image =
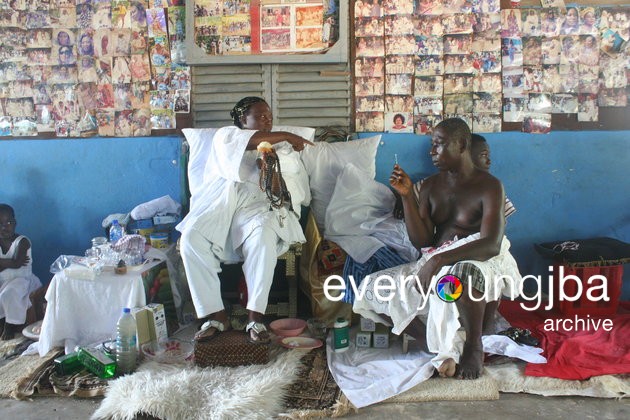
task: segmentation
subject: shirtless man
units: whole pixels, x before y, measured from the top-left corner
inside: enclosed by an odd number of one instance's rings
[[[442,376],[454,376],[464,379],[474,379],[480,376],[483,366],[483,348],[481,339],[487,306],[489,315],[494,315],[497,297],[496,292],[506,293],[510,286],[509,282],[500,284],[485,275],[454,274],[452,270],[469,266],[489,275],[504,275],[520,279],[515,262],[507,250],[510,244],[504,237],[504,211],[505,195],[501,182],[489,173],[475,166],[471,153],[471,132],[466,123],[459,118],[450,118],[438,124],[433,133],[430,155],[439,172],[425,179],[420,190],[418,203],[415,198],[411,178],[396,164],[389,183],[402,198],[406,224],[411,242],[419,249],[428,247],[419,261],[391,269],[392,278],[417,274],[417,282],[413,285],[397,284],[397,297],[385,302],[373,300],[355,301],[354,311],[378,321],[382,320],[393,324],[392,331],[398,334],[402,331],[412,336],[421,343],[428,343],[427,349],[437,354],[433,362]],[[448,267],[448,273],[457,275],[463,284],[463,292],[455,304],[440,302],[431,289],[426,329],[420,318],[419,296],[430,291],[433,277],[444,273],[443,267]],[[442,328],[450,328],[451,324],[441,325],[439,319],[446,320],[450,317],[465,329],[465,338],[442,339],[448,335]],[[505,271],[487,271],[489,265]],[[443,311],[441,315],[435,316],[436,311]],[[492,263],[484,265],[490,258]],[[472,277],[472,288],[468,283]]]
[[[503,214],[505,195],[501,182],[490,174],[475,167],[470,151],[471,133],[465,122],[459,119],[447,119],[438,125],[434,131],[430,153],[433,163],[441,171],[426,179],[420,192],[420,208],[416,204],[411,181],[400,167],[395,168],[390,179],[390,184],[402,197],[408,232],[412,243],[418,248],[429,246],[437,247],[457,237],[462,238],[480,231],[480,239],[439,254],[427,261],[418,274],[423,288],[428,289],[432,276],[436,275],[442,266],[451,265],[463,260],[486,260],[498,254],[503,236],[505,221]],[[466,331],[466,340],[458,371],[459,378],[476,379],[482,370],[483,352],[481,337],[486,302],[476,302],[470,299],[466,290],[457,302],[461,315],[461,321]],[[481,297],[481,292],[471,288],[474,297]]]

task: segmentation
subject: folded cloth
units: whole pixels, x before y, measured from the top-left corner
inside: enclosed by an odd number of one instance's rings
[[[181,210],[181,205],[169,196],[165,195],[156,199],[138,205],[129,213],[134,220],[149,219],[158,214],[180,214]]]
[[[423,255],[418,261],[377,272],[364,280],[361,289],[356,295],[353,311],[365,317],[384,324],[390,324],[378,314],[386,314],[393,322],[392,332],[399,334],[417,317],[426,318],[427,332],[427,343],[429,350],[438,355],[431,361],[438,368],[445,359],[452,358],[458,363],[464,344],[464,331],[459,331],[461,327],[457,305],[442,300],[433,292],[434,284],[423,294],[417,290],[415,281],[403,281],[403,279],[414,278],[426,262],[435,255],[479,239],[479,232],[436,249],[423,250]],[[484,299],[488,302],[498,300],[502,294],[515,298],[522,289],[521,284],[522,280],[516,262],[509,252],[510,242],[504,236],[499,254],[485,261],[460,261],[476,266],[485,281]],[[390,277],[395,287],[392,294],[382,289],[383,281],[375,282],[382,277]],[[434,281],[449,273],[452,266],[444,266],[435,277]],[[381,300],[377,296],[388,296],[389,300]],[[378,284],[382,288],[377,292],[374,287]]]
[[[112,224],[113,220],[118,220],[119,224],[126,226],[130,220],[130,216],[129,213],[115,213],[107,216],[102,222],[102,227],[106,229]]]

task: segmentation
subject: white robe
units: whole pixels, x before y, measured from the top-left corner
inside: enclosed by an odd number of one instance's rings
[[[32,273],[32,265],[31,250],[30,246],[26,254],[29,258],[28,264],[16,269],[6,269],[0,272],[0,318],[6,318],[6,322],[16,325],[24,324],[26,318],[26,314],[27,310],[31,305],[29,298],[29,294],[40,287],[41,283],[38,277]],[[0,252],[0,259],[14,259],[18,251],[20,241],[24,238],[30,243],[30,241],[24,236],[20,235],[14,241],[6,253]]]
[[[310,198],[307,176],[298,155],[288,143],[281,143],[274,146],[279,156],[284,179],[291,193],[294,212],[290,211],[287,205],[279,209],[270,209],[270,204],[264,192],[259,189],[259,171],[256,161],[258,151],[246,150],[247,144],[256,131],[240,129],[236,127],[224,127],[215,132],[205,168],[203,184],[191,199],[191,208],[189,213],[176,228],[182,233],[182,256],[198,317],[223,309],[220,299],[220,292],[215,287],[218,283],[217,262],[234,263],[244,260],[244,243],[255,231],[266,230],[265,237],[269,238],[269,230],[276,234],[274,258],[286,252],[292,243],[306,242],[299,221],[299,212],[302,205],[308,205]],[[252,294],[252,289],[263,283],[269,286],[273,279],[273,267],[269,267],[270,254],[263,257],[255,256],[264,267],[243,268],[250,296],[254,296],[254,301],[248,304],[248,309],[264,313],[267,301],[267,287]],[[255,244],[251,246],[250,254],[258,252]],[[200,246],[209,248],[199,250]],[[214,261],[203,261],[210,258]]]
[[[416,290],[414,281],[408,281],[402,288],[400,279],[415,275],[426,262],[435,255],[479,239],[479,232],[439,248],[423,253],[422,257],[417,261],[375,273],[363,281],[361,288],[365,285],[365,296],[361,300],[356,293],[353,311],[365,317],[384,324],[389,324],[378,314],[384,314],[393,320],[392,332],[400,335],[415,317],[420,317],[426,325],[427,346],[430,352],[437,354],[431,362],[438,368],[445,359],[453,358],[457,364],[463,350],[466,335],[461,327],[457,305],[452,302],[445,302],[433,292],[435,285],[430,286],[431,293],[425,298]],[[504,237],[502,241],[500,254],[485,261],[460,261],[474,264],[479,268],[485,279],[486,287],[484,298],[486,302],[499,300],[501,294],[515,298],[522,290],[522,280],[516,262],[509,252],[510,242]],[[387,301],[378,298],[374,288],[377,278],[387,275],[393,279],[396,287],[391,300]],[[446,274],[452,266],[444,266],[435,277],[436,281]],[[389,294],[388,290],[381,290],[378,295],[386,298]],[[381,285],[389,284],[381,280]],[[463,284],[466,289],[469,284]]]

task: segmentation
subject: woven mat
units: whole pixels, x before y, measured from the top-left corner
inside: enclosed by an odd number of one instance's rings
[[[297,380],[287,389],[285,399],[285,407],[287,411],[282,416],[286,418],[300,419],[339,415],[339,408],[347,405],[347,401],[336,384],[327,366],[326,348],[322,347],[311,351],[302,358]]]
[[[0,397],[8,398],[23,399],[34,396],[75,396],[85,398],[99,397],[104,395],[108,382],[97,377],[85,370],[73,375],[63,376],[57,375],[54,370],[54,359],[58,356],[63,354],[63,349],[55,348],[42,358],[37,355],[22,356],[12,360],[0,368]]]
[[[7,360],[20,354],[27,348],[32,341],[25,337],[21,334],[16,334],[15,338],[8,340],[4,341],[0,341],[0,365],[4,365],[3,361]]]

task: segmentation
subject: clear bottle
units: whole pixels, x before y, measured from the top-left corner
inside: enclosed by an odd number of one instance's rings
[[[120,225],[118,220],[116,219],[112,221],[112,224],[109,231],[109,242],[114,243],[123,237],[125,233],[124,228]]]
[[[334,352],[345,352],[349,347],[350,342],[349,337],[349,324],[347,320],[339,316],[333,326],[333,346]]]
[[[129,308],[124,308],[122,315],[117,323],[116,350],[117,374],[121,375],[133,372],[135,370],[138,351],[136,345],[136,322]]]

